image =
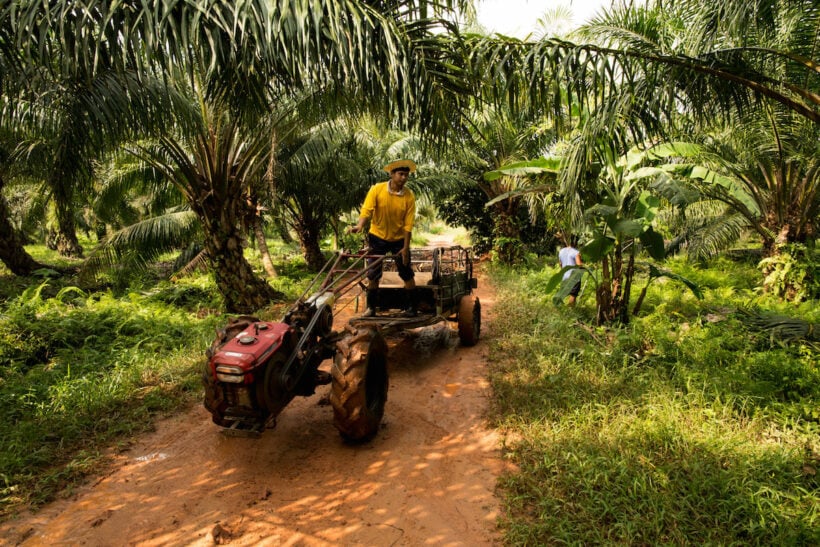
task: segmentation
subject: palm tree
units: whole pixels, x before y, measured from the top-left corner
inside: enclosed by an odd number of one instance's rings
[[[805,243],[817,236],[820,227],[820,128],[782,111],[769,116],[744,119],[716,135],[714,141],[706,145],[701,159],[717,173],[731,179],[731,185],[720,184],[707,176],[697,179],[699,188],[708,196],[723,202],[746,219],[749,228],[754,230],[761,238],[766,254],[774,254],[778,246],[791,243]]]
[[[816,34],[820,24],[820,10],[814,1],[761,0],[706,3],[692,0],[674,0],[640,7],[627,3],[604,14],[576,38],[587,41],[576,44],[555,37],[532,42],[503,37],[465,36],[462,45],[468,68],[478,85],[474,94],[496,103],[505,103],[519,109],[523,99],[543,114],[551,111],[553,120],[570,128],[577,127],[581,134],[562,178],[564,190],[571,190],[584,178],[597,142],[602,138],[612,139],[622,151],[639,142],[646,142],[655,136],[673,133],[680,113],[703,123],[719,117],[725,120],[764,104],[776,104],[815,125],[820,125],[820,78],[816,62]],[[581,209],[575,206],[572,213],[580,219]]]
[[[276,180],[277,200],[284,212],[288,223],[298,237],[308,266],[317,272],[324,265],[325,259],[320,247],[320,240],[327,227],[342,213],[358,206],[369,188],[376,180],[376,170],[370,167],[374,162],[375,151],[344,127],[320,126],[309,131],[289,135],[280,145],[278,151]]]
[[[204,245],[217,285],[225,300],[226,309],[231,312],[246,313],[263,307],[281,295],[256,276],[244,256],[245,234],[242,229],[244,219],[254,212],[248,210],[248,189],[252,180],[259,178],[266,167],[269,140],[267,131],[258,131],[256,139],[248,139],[250,132],[224,112],[213,112],[203,105],[202,125],[190,143],[170,135],[161,136],[156,147],[143,147],[139,154],[177,187],[199,219],[205,234]]]
[[[13,73],[17,83],[14,89],[7,88],[1,99],[5,113],[3,122],[21,138],[19,146],[26,149],[26,154],[17,154],[17,161],[31,160],[24,169],[44,182],[47,195],[52,205],[56,222],[46,244],[65,256],[81,257],[83,252],[77,238],[75,221],[77,205],[91,191],[96,163],[128,138],[132,138],[140,129],[145,130],[164,121],[166,108],[153,93],[157,90],[150,82],[139,77],[131,65],[121,63],[109,42],[110,36],[102,35],[92,44],[84,33],[88,30],[69,24],[79,11],[66,7],[62,10],[55,9],[50,15],[67,18],[58,26],[44,28],[39,38],[21,42],[19,33],[16,38],[22,52],[23,61]],[[155,107],[151,109],[126,108],[131,97],[152,97]],[[7,17],[26,4],[10,2],[1,15]],[[8,23],[17,33],[27,30],[13,19]]]
[[[177,262],[181,269],[190,269],[204,263],[204,258],[201,254],[203,235],[199,220],[175,185],[166,178],[162,172],[132,153],[124,151],[111,156],[98,170],[99,177],[95,184],[92,207],[95,230],[100,242],[89,254],[81,269],[81,275],[95,275],[99,272],[116,268],[138,272],[167,252],[180,252]]]
[[[23,240],[10,221],[10,214],[7,201],[2,192],[5,185],[5,177],[0,172],[0,259],[14,275],[29,275],[37,269],[44,267],[30,256],[23,247]]]
[[[717,68],[739,74],[744,71],[759,84],[783,90],[782,101],[749,103],[729,101],[727,95],[706,94],[696,101],[692,92],[703,83],[676,81],[675,85],[688,108],[683,114],[713,113],[711,118],[696,117],[697,124],[686,121],[680,127],[681,139],[701,143],[702,148],[678,147],[687,157],[677,162],[709,168],[707,179],[697,176],[700,170],[685,175],[705,197],[725,203],[734,215],[719,215],[727,229],[720,229],[720,224],[713,224],[708,240],[713,252],[730,240],[714,237],[720,234],[731,237],[737,234],[737,215],[746,220],[744,225],[757,233],[770,253],[778,243],[806,241],[817,230],[817,163],[819,126],[815,118],[788,101],[803,101],[803,107],[816,109],[819,103],[820,79],[814,58],[817,54],[817,30],[820,26],[820,10],[815,2],[762,1],[743,3],[733,1],[709,4],[679,0],[657,8],[611,10],[584,29],[584,36],[605,44],[648,54],[664,53],[713,61]],[[671,126],[663,134],[673,137],[675,129]],[[686,165],[676,168],[679,175]]]
[[[540,199],[536,193],[518,191],[531,185],[525,169],[515,170],[515,166],[520,161],[543,154],[555,135],[551,127],[537,123],[538,119],[525,109],[516,110],[507,106],[484,106],[475,110],[474,114],[467,119],[468,127],[457,146],[449,154],[448,160],[456,165],[455,172],[448,177],[457,184],[446,187],[446,192],[455,193],[467,186],[479,189],[483,197],[482,205],[486,204],[486,213],[492,220],[493,251],[502,263],[513,264],[520,260],[524,251],[524,232],[528,226],[535,223],[539,209],[534,203]]]

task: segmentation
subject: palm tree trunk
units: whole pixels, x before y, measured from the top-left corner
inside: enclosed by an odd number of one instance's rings
[[[55,249],[61,256],[82,258],[83,254],[83,250],[78,241],[76,234],[76,224],[74,218],[74,210],[72,206],[72,191],[63,184],[57,182],[52,184],[57,220],[57,230],[54,241]]]
[[[522,245],[519,228],[516,224],[514,214],[502,208],[497,208],[498,215],[495,222],[493,232],[495,251],[500,261],[504,264],[511,265],[516,263],[522,258]]]
[[[214,234],[209,235],[206,239],[208,252],[217,287],[224,299],[227,312],[249,314],[284,296],[255,275],[251,266],[244,257],[240,235],[237,229],[234,234],[225,237]]]
[[[196,204],[195,208],[203,221],[203,226],[206,233],[205,243],[217,287],[224,299],[226,311],[233,313],[252,313],[283,297],[283,294],[277,291],[256,275],[244,256],[243,249],[243,235],[239,220],[242,216],[241,202],[234,200],[207,199],[202,203]]]
[[[266,240],[262,224],[261,217],[258,212],[254,215],[253,222],[253,228],[258,247],[262,260],[264,268],[268,277],[277,277],[277,273],[272,260]]]
[[[24,249],[22,239],[11,224],[8,204],[2,193],[4,181],[0,176],[0,259],[13,274],[21,276],[30,275],[34,270],[45,267],[33,259]]]
[[[300,244],[307,264],[310,269],[314,271],[320,271],[325,263],[325,258],[321,250],[320,243],[320,231],[317,226],[304,225],[299,227],[298,232],[298,236],[300,240]]]

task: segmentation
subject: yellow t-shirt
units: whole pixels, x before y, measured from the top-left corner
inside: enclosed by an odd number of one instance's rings
[[[406,233],[412,232],[415,214],[415,196],[405,185],[402,195],[390,194],[388,187],[389,181],[373,185],[368,192],[361,210],[360,218],[371,219],[369,232],[386,241],[396,241],[404,239]]]

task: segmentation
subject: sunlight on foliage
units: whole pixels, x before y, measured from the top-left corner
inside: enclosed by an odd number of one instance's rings
[[[40,503],[53,497],[56,491],[98,467],[98,448],[115,438],[150,429],[153,414],[170,411],[189,400],[200,389],[196,372],[220,316],[208,316],[202,321],[185,309],[210,302],[211,294],[192,287],[160,288],[147,295],[132,292],[119,299],[108,293],[87,294],[76,287],[64,288],[51,297],[45,295],[47,284],[30,287],[9,303],[0,319],[0,458],[0,472],[6,484],[0,487],[0,515],[16,503]]]
[[[749,330],[736,313],[753,295],[754,266],[717,260],[714,268],[693,265],[676,258],[673,267],[698,281],[704,289],[704,301],[699,301],[675,283],[655,283],[648,291],[645,314],[628,326],[594,327],[594,297],[582,297],[577,308],[556,307],[544,289],[557,268],[530,271],[494,269],[491,276],[501,289],[494,311],[496,337],[491,343],[491,379],[495,394],[494,421],[506,431],[505,452],[517,470],[501,478],[506,510],[502,524],[510,544],[688,544],[812,544],[820,540],[816,527],[819,503],[817,470],[820,465],[820,371],[817,348],[800,341],[787,345],[772,344],[768,334]],[[808,306],[796,311],[806,321],[818,321],[817,312]],[[757,299],[760,306],[778,309],[779,303]]]

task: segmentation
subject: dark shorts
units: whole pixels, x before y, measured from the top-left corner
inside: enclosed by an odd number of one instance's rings
[[[405,265],[401,258],[400,252],[404,245],[404,240],[394,241],[388,241],[380,238],[368,232],[369,254],[376,255],[383,255],[392,254],[397,267],[399,276],[403,281],[408,281],[414,279],[414,273],[410,264]],[[382,276],[382,263],[377,266],[372,266],[367,273],[367,278],[371,280],[379,280]],[[372,258],[367,260],[369,265],[378,259]]]
[[[581,281],[579,280],[573,287],[570,292],[569,295],[576,297],[577,297],[580,291],[581,287]]]

